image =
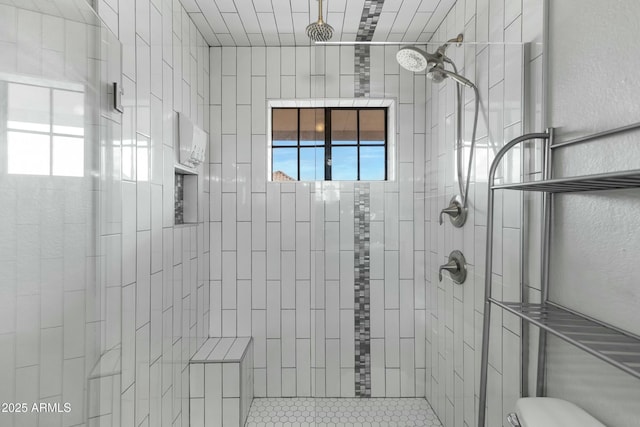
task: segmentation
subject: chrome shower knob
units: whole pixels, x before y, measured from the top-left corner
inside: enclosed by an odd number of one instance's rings
[[[439,268],[439,281],[443,280],[442,271],[444,270],[448,271],[454,283],[458,284],[462,284],[466,279],[467,272],[466,265],[466,261],[463,254],[457,250],[453,250],[449,256],[447,264],[441,265]]]

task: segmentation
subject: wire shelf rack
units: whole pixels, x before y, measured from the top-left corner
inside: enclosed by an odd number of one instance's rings
[[[525,191],[533,191],[555,193],[580,192],[633,188],[640,187],[640,170],[631,170],[629,171],[589,175],[566,178],[561,178],[531,182],[508,184],[501,184],[492,186],[493,189],[505,189]]]
[[[640,379],[640,338],[598,321],[589,318],[550,302],[544,304],[511,302],[502,302],[491,298],[490,301],[517,316],[533,324],[599,358]]]
[[[537,367],[536,396],[543,396],[546,392],[546,368],[547,334],[551,334],[616,367],[640,380],[640,337],[566,308],[549,301],[550,255],[554,194],[563,193],[640,188],[640,169],[560,178],[553,178],[553,152],[582,143],[595,141],[610,136],[640,129],[640,122],[580,137],[572,140],[556,143],[555,131],[552,127],[541,133],[530,133],[516,137],[508,142],[497,152],[489,170],[488,183],[485,272],[483,331],[477,427],[486,427],[487,393],[489,358],[489,343],[491,332],[491,307],[496,306],[518,316],[523,324],[527,323],[539,327]],[[502,189],[543,192],[543,208],[540,276],[541,284],[540,303],[512,302],[501,302],[492,297],[493,236],[494,224],[495,192]],[[508,151],[526,141],[536,141],[543,144],[542,173],[544,180],[528,182],[501,184],[496,183],[496,174],[501,161]],[[523,396],[529,393],[528,380],[529,329],[523,326],[520,345],[521,355],[521,391]],[[525,295],[525,279],[521,268],[521,295]],[[525,238],[521,237],[521,253],[525,253]]]

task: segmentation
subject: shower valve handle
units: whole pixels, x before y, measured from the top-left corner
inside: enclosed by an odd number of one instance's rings
[[[443,281],[442,271],[445,270],[450,272],[451,273],[456,273],[460,271],[460,265],[454,260],[450,260],[452,261],[447,262],[447,264],[441,265],[439,268],[439,281]]]
[[[455,250],[451,252],[448,258],[448,262],[446,264],[439,266],[439,279],[441,282],[443,278],[442,273],[443,269],[444,270],[448,271],[454,283],[458,284],[462,284],[466,280],[467,270],[466,265],[466,261],[463,254],[459,250]]]
[[[458,228],[462,227],[466,221],[467,214],[467,210],[462,201],[461,196],[454,196],[450,201],[448,207],[441,210],[439,217],[439,224],[442,225],[443,223],[443,215],[446,214],[450,216],[450,220],[453,225]]]
[[[458,217],[461,213],[461,207],[456,205],[455,205],[447,207],[441,210],[439,217],[439,224],[442,225],[443,223],[443,214],[446,214],[454,218]]]

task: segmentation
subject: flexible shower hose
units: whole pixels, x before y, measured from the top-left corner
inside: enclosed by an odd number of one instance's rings
[[[456,81],[457,103],[457,116],[456,121],[457,125],[456,134],[457,132],[456,143],[457,152],[456,157],[457,175],[459,186],[459,190],[463,208],[467,208],[467,203],[470,179],[475,148],[477,125],[479,113],[479,102],[480,98],[478,89],[475,84],[471,84],[474,91],[475,107],[470,149],[470,154],[466,177],[466,181],[463,180],[462,171],[463,170],[462,163],[463,148],[462,137],[462,112],[463,108],[462,89],[463,85]],[[446,60],[453,67],[455,74],[459,73],[456,67],[452,60]]]

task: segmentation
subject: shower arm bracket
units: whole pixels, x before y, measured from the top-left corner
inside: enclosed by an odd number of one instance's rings
[[[447,48],[450,44],[455,43],[457,47],[461,46],[464,39],[463,33],[459,33],[455,38],[450,39],[442,45],[436,50],[436,53],[442,55],[443,57],[445,56],[445,52]]]
[[[467,216],[467,209],[462,201],[460,196],[456,195],[451,199],[448,207],[441,210],[439,217],[439,224],[442,225],[443,223],[443,214],[449,215],[450,221],[454,227],[459,228],[465,224]]]

